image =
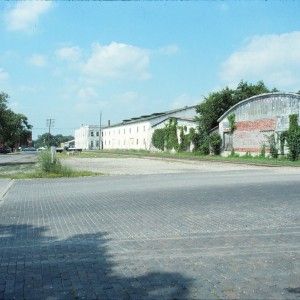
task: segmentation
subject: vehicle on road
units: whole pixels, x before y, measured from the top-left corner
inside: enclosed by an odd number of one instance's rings
[[[11,148],[7,147],[4,147],[0,148],[0,153],[3,154],[11,153],[12,152]]]
[[[26,147],[21,150],[26,152],[27,151],[36,151],[36,148],[34,147]]]

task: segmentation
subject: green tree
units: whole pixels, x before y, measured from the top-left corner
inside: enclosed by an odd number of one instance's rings
[[[293,161],[295,161],[299,159],[300,147],[300,127],[298,124],[298,115],[294,114],[289,116],[289,128],[287,132],[286,139],[289,150],[288,158]]]
[[[269,93],[270,91],[265,85],[263,81],[258,81],[257,84],[253,84],[245,82],[242,80],[238,85],[236,90],[234,91],[233,100],[234,104],[246,99],[260,94]],[[278,90],[274,90],[273,88],[272,92]]]
[[[22,114],[13,112],[13,111],[7,107],[9,97],[6,93],[2,92],[0,94],[0,139],[4,144],[13,148],[17,144],[27,144],[27,140],[32,135],[30,130],[32,127],[28,122],[28,120],[26,116]]]

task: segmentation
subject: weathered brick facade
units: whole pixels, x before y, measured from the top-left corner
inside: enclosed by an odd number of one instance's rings
[[[259,152],[261,148],[262,144],[267,142],[267,138],[270,134],[274,133],[276,126],[276,118],[263,119],[252,121],[244,121],[236,122],[236,129],[233,134],[233,147],[235,151],[248,152]]]
[[[300,115],[300,95],[289,93],[271,93],[257,96],[242,101],[227,111],[219,120],[219,132],[223,140],[223,150],[229,150],[233,149],[239,152],[259,152],[263,144],[267,144],[268,136],[274,134],[275,136],[279,133],[287,130],[289,125],[289,116],[292,114],[296,114]],[[232,136],[230,135],[228,117],[231,114],[235,114],[236,128]]]

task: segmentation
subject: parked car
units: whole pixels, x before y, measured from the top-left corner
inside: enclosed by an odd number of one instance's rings
[[[36,148],[34,147],[27,147],[22,149],[24,150],[22,151],[36,151]]]
[[[38,151],[42,151],[47,149],[44,147],[40,147],[36,150]]]
[[[7,147],[4,147],[0,148],[0,153],[4,154],[11,153],[12,152],[11,148]]]

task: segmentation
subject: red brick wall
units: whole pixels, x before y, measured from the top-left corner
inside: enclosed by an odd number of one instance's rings
[[[235,151],[248,152],[259,152],[263,144],[267,142],[266,135],[270,135],[275,130],[276,126],[276,118],[270,118],[266,119],[261,119],[253,121],[246,121],[236,122],[237,127],[233,135],[233,147]]]

